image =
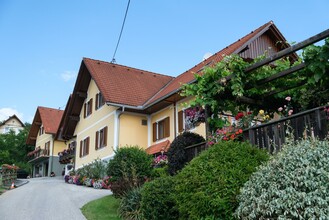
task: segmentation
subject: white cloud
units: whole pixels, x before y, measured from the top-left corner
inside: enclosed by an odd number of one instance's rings
[[[10,108],[0,108],[0,121],[6,120],[11,116],[15,114],[22,122],[23,120],[23,113],[19,113],[17,110]]]
[[[65,72],[61,74],[61,78],[66,82],[67,82],[76,78],[76,73],[71,71],[65,71]]]

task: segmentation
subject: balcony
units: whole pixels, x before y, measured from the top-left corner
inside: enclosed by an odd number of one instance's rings
[[[65,164],[72,163],[72,161],[75,157],[75,147],[71,147],[67,149],[66,149],[63,151],[58,153],[59,158],[59,162],[62,164]]]
[[[45,159],[48,159],[49,157],[49,150],[47,149],[42,149],[39,147],[37,148],[33,151],[29,152],[27,155],[29,159],[29,163],[34,163],[39,162]]]

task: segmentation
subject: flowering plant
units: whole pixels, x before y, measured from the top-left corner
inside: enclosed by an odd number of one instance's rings
[[[92,187],[93,185],[93,179],[89,178],[85,177],[87,178],[84,178],[83,184],[88,187]]]
[[[113,181],[112,176],[105,176],[103,179],[103,188],[108,189],[110,189]]]
[[[220,141],[224,141],[235,140],[242,136],[243,131],[241,128],[237,128],[234,126],[228,126],[220,129],[217,129],[215,133],[212,135],[208,137],[208,145],[211,146]]]
[[[247,128],[249,128],[252,124],[252,120],[253,122],[254,117],[253,113],[250,111],[246,112],[238,112],[236,116],[234,117],[237,122],[236,126],[242,128],[242,129]]]
[[[199,123],[204,122],[205,122],[205,112],[203,108],[201,107],[193,107],[189,108],[184,111],[185,113],[185,126],[187,130],[191,129],[197,126]]]
[[[167,155],[163,154],[160,154],[160,155],[155,158],[154,158],[153,162],[153,166],[156,167],[162,167],[166,165],[167,163],[168,165],[168,159]]]
[[[280,114],[285,117],[289,116],[293,114],[293,108],[291,103],[291,99],[292,100],[290,96],[288,96],[284,99],[287,101],[287,104],[282,107],[280,107],[278,108],[279,114]]]
[[[263,109],[259,110],[259,115],[263,121],[264,123],[268,122],[271,118],[269,114],[263,110],[261,110]]]
[[[104,185],[104,183],[102,179],[98,179],[100,180],[96,180],[93,184],[93,188],[96,189],[102,189]]]

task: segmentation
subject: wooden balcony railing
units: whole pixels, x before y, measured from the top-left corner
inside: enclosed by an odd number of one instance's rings
[[[282,118],[278,120],[264,124],[248,128],[244,130],[244,140],[250,141],[250,143],[259,147],[259,148],[268,150],[270,153],[274,153],[280,151],[283,145],[286,141],[289,136],[294,138],[295,141],[302,138],[311,137],[316,137],[320,139],[324,139],[328,134],[328,116],[325,110],[326,106],[322,106],[313,109],[298,113],[288,117]]]
[[[40,157],[49,157],[50,152],[48,151],[50,150],[45,149],[42,149],[38,150],[36,152],[36,150],[28,154],[29,160],[33,160]]]
[[[66,164],[71,162],[71,158],[72,160],[75,156],[75,148],[71,148],[64,150],[65,151],[59,153],[59,162],[62,164]]]
[[[263,124],[248,128],[243,131],[243,140],[248,141],[252,144],[262,149],[266,149],[272,154],[277,152],[281,150],[283,145],[287,140],[288,137],[292,137],[295,141],[304,138],[310,137],[314,138],[315,137],[321,140],[328,137],[329,117],[328,113],[324,110],[328,108],[328,106],[323,106],[295,114],[288,117],[282,118],[278,120]],[[187,157],[188,161],[192,160],[195,157],[201,152],[208,148],[206,142],[202,142],[202,143],[189,146],[185,150]]]

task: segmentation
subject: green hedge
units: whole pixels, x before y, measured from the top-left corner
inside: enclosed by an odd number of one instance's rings
[[[175,205],[173,190],[175,184],[172,176],[168,176],[166,177],[162,177],[152,181],[144,184],[141,194],[142,194],[141,206],[141,210],[145,219],[150,220],[169,220],[174,219],[172,220],[178,219],[178,211]]]
[[[213,146],[199,156],[195,158],[183,169],[175,177],[175,190],[174,195],[181,219],[234,219],[233,214],[238,204],[236,197],[239,193],[239,189],[247,182],[251,174],[256,171],[257,167],[269,158],[267,152],[260,150],[247,143],[235,142],[230,141],[219,143]]]

